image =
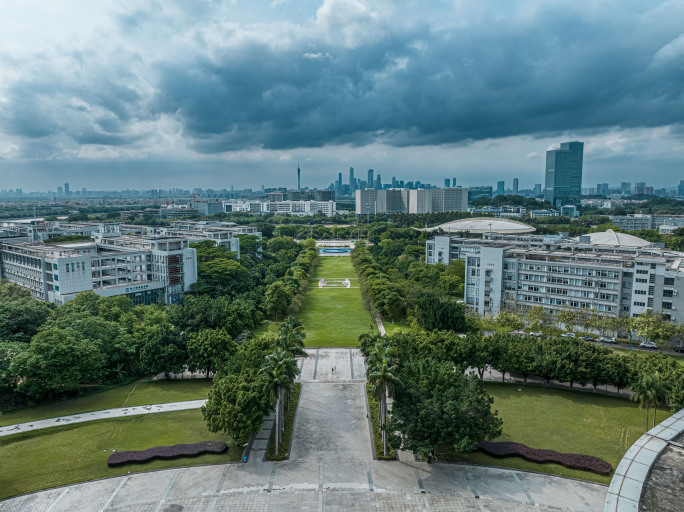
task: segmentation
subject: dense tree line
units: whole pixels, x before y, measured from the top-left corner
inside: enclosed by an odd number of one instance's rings
[[[466,331],[465,309],[462,303],[464,270],[463,263],[458,261],[448,265],[426,265],[420,261],[423,252],[419,254],[414,243],[418,234],[412,229],[403,230],[391,229],[380,234],[379,243],[369,247],[359,244],[352,252],[352,260],[360,278],[361,290],[369,309],[392,321],[400,320],[406,317],[410,321],[415,321],[419,327],[427,330],[440,329],[449,329],[461,332]],[[406,238],[399,238],[399,234],[404,234]]]

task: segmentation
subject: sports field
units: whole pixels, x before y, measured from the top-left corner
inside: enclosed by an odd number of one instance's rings
[[[359,285],[359,281],[352,264],[350,257],[320,257],[305,300],[298,316],[302,321],[306,332],[306,345],[312,347],[349,347],[358,346],[358,338],[362,333],[367,332],[372,319],[370,314],[364,306]],[[349,279],[352,287],[329,287],[319,288],[318,283],[321,278],[328,280],[337,279]]]

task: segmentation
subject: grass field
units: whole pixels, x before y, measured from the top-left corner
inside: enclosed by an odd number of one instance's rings
[[[645,410],[639,409],[637,404],[626,399],[532,386],[511,385],[486,382],[487,391],[494,397],[493,409],[499,410],[499,415],[503,420],[503,434],[494,441],[510,441],[522,443],[534,448],[552,449],[559,452],[583,454],[597,456],[611,463],[614,470],[627,450],[645,431]],[[475,464],[506,467],[561,475],[608,484],[612,476],[603,476],[588,472],[567,469],[555,464],[534,464],[517,457],[498,459],[479,452],[458,456],[448,456],[452,460]],[[667,410],[658,410],[657,417],[658,423],[672,414]],[[651,423],[653,412],[651,408],[649,419]]]
[[[84,397],[57,402],[30,408],[19,409],[0,414],[0,426],[92,411],[130,406],[136,406],[160,403],[182,401],[206,398],[211,385],[211,380],[202,379],[186,380],[150,381],[138,381]]]
[[[393,323],[387,320],[383,320],[383,325],[387,334],[390,335],[397,332],[410,332],[411,328],[410,324],[405,320]]]
[[[0,499],[49,487],[123,474],[175,467],[203,464],[218,464],[240,460],[242,449],[234,446],[229,436],[209,433],[199,410],[191,410],[97,421],[8,436],[2,439],[2,464],[4,469],[0,473]],[[155,446],[200,442],[206,440],[224,440],[230,449],[222,455],[208,454],[196,457],[164,461],[157,460],[144,464],[134,464],[113,468],[107,466],[106,461],[113,451],[146,449]]]
[[[298,316],[302,320],[306,333],[306,345],[312,347],[347,347],[358,346],[358,336],[369,330],[369,325],[372,320],[370,313],[365,309],[359,286],[359,282],[352,264],[350,257],[320,257],[303,305]],[[318,281],[322,278],[329,278],[350,279],[352,288],[318,288]]]

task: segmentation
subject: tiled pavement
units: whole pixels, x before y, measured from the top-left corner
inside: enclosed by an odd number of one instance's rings
[[[606,488],[600,485],[544,475],[500,469],[458,465],[369,461],[307,461],[191,467],[123,476],[44,491],[0,502],[0,512],[142,511],[159,512],[247,510],[263,511],[286,510],[338,511],[353,510],[384,511],[554,511],[600,512],[604,505]]]

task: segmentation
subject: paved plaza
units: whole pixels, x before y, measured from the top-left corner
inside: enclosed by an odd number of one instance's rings
[[[371,461],[293,461],[276,463],[236,464],[192,467],[129,475],[48,490],[0,502],[0,512],[144,511],[148,512],[281,511],[319,511],[503,511],[556,511],[599,512],[603,510],[606,491],[604,486],[545,475],[490,468],[457,465]]]
[[[0,512],[144,511],[149,512],[287,511],[486,511],[495,512],[541,511],[598,512],[603,510],[608,487],[596,484],[546,475],[494,468],[406,461],[374,461],[365,394],[365,363],[358,349],[307,349],[308,357],[300,360],[302,390],[295,421],[290,460],[276,463],[262,461],[265,445],[245,463],[179,468],[121,476],[37,492],[0,502]]]

